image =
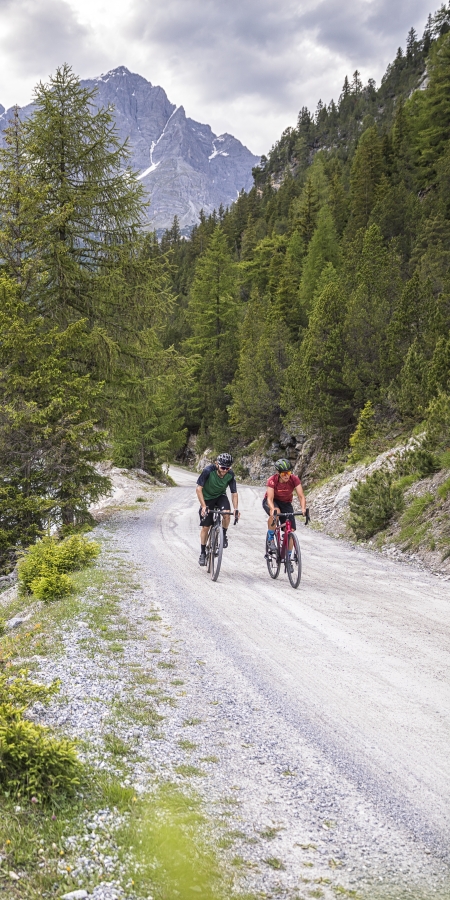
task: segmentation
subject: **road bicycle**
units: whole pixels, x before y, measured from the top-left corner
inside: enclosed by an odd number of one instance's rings
[[[282,563],[283,563],[291,585],[294,589],[298,588],[300,583],[302,570],[301,553],[298,536],[292,527],[291,520],[287,518],[284,525],[280,525],[280,519],[279,514],[274,513],[273,517],[274,525],[274,548],[270,547],[268,538],[266,534],[266,552],[265,556],[270,577],[276,579],[279,575]],[[289,513],[288,516],[302,516],[304,513]],[[289,556],[288,549],[291,541],[293,547]]]
[[[208,533],[205,552],[206,552],[206,565],[207,571],[213,581],[217,581],[221,566],[223,551],[223,537],[222,516],[231,515],[230,510],[222,509],[207,509],[207,513],[211,512],[213,515],[213,523],[210,527]],[[234,523],[236,526],[238,519],[238,514],[235,510],[234,517]]]

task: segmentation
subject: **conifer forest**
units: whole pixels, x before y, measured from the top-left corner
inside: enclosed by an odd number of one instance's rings
[[[317,436],[329,453],[349,453],[357,430],[369,419],[378,436],[415,431],[425,419],[433,425],[434,449],[446,447],[450,426],[450,4],[429,18],[422,38],[412,28],[378,87],[373,80],[363,85],[358,70],[345,80],[339,99],[300,110],[296,127],[287,128],[254,172],[254,187],[228,208],[203,216],[186,239],[176,222],[159,238],[142,227],[145,196],[127,162],[127,147],[119,144],[110,110],[93,110],[92,96],[66,64],[35,91],[33,116],[23,121],[18,109],[10,122],[0,154],[0,566],[5,573],[14,565],[17,553],[51,527],[67,533],[90,520],[89,505],[108,488],[97,464],[104,459],[154,472],[181,451],[189,434],[197,434],[197,450],[240,450],[262,435],[272,440],[286,426]]]

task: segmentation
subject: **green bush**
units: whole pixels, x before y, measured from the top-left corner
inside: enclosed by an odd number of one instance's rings
[[[386,527],[394,515],[403,508],[403,491],[398,485],[394,484],[392,474],[385,469],[381,469],[372,473],[364,482],[360,482],[351,490],[349,503],[350,509],[350,517],[349,524],[354,534],[357,539],[367,539]]]
[[[42,575],[32,581],[30,587],[32,592],[36,598],[47,602],[53,600],[61,599],[74,591],[74,585],[72,580],[67,574],[55,572],[49,572],[48,574]]]
[[[0,788],[14,796],[35,796],[38,800],[47,801],[57,794],[72,794],[79,781],[83,767],[77,758],[75,742],[55,738],[49,729],[31,722],[23,718],[24,711],[35,702],[47,703],[59,691],[59,682],[55,681],[49,686],[30,681],[27,670],[21,670],[16,676],[10,676],[6,674],[0,676]]]
[[[79,783],[82,767],[76,753],[75,743],[66,739],[56,739],[47,728],[33,723],[24,719],[19,711],[10,704],[2,704],[0,708],[0,786],[11,795],[16,796],[34,796],[39,800],[45,802],[62,793],[71,795]]]
[[[56,680],[49,685],[42,684],[31,681],[28,677],[28,670],[24,669],[18,672],[15,676],[4,675],[0,675],[0,703],[12,705],[22,711],[35,702],[47,703],[58,692],[60,685],[60,681]]]
[[[395,467],[395,475],[401,477],[409,475],[417,475],[422,478],[433,474],[441,469],[441,461],[436,455],[426,448],[420,446],[413,449],[407,450],[398,460]]]
[[[31,547],[19,562],[18,569],[19,584],[22,591],[28,593],[33,591],[32,583],[36,582],[37,589],[45,592],[51,589],[51,583],[58,592],[53,596],[63,596],[69,593],[67,581],[55,579],[51,582],[51,576],[61,576],[66,573],[84,567],[96,557],[100,551],[98,543],[89,540],[83,536],[75,534],[59,542],[55,537],[48,537],[41,540]],[[39,581],[43,578],[47,579],[46,586]]]

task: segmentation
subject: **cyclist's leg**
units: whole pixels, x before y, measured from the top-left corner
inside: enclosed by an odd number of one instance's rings
[[[283,524],[289,519],[292,531],[296,531],[296,521],[294,515],[288,515],[293,513],[293,507],[292,503],[283,501],[278,501],[280,508],[281,513],[280,520]],[[293,538],[290,535],[289,540],[289,545],[288,549],[290,553],[293,550],[294,544]]]
[[[209,528],[213,521],[212,513],[207,513],[206,517],[202,517],[202,510],[200,506],[199,510],[201,551],[200,550],[199,565],[204,566],[206,562],[206,544],[208,536]],[[210,505],[208,501],[208,508]]]
[[[231,510],[231,507],[229,499],[227,495],[223,494],[218,498],[216,502],[218,507],[222,510]],[[223,515],[222,519],[223,535],[224,541],[223,546],[226,547],[228,546],[227,530],[229,526],[230,522],[230,515]]]
[[[275,529],[276,525],[274,517],[271,515],[270,508],[268,503],[267,498],[264,498],[262,504],[264,510],[268,516],[268,520],[267,525],[268,529],[267,534],[267,540],[269,545],[271,549],[274,549],[275,544],[274,539]],[[279,513],[279,508],[275,505],[275,511]]]

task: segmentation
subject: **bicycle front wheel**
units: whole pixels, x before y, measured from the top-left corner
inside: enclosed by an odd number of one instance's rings
[[[212,580],[216,581],[219,575],[222,560],[223,548],[223,530],[220,524],[214,528],[212,535],[211,541],[210,572]]]
[[[291,586],[295,589],[299,586],[300,583],[302,570],[301,555],[299,540],[296,534],[292,532],[291,536],[294,545],[290,556],[286,563],[287,572]]]
[[[269,547],[269,541],[266,535],[266,559],[268,571],[271,578],[276,579],[279,574],[281,566],[280,554],[278,549],[272,551]]]

